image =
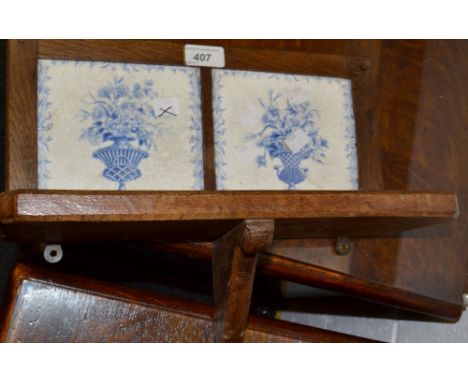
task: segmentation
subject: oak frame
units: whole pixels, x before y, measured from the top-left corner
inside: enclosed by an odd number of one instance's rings
[[[7,43],[7,107],[6,130],[6,164],[5,187],[7,191],[19,189],[37,189],[37,60],[42,59],[55,59],[120,62],[169,65],[184,65],[183,54],[183,43],[170,41],[126,40],[14,40]],[[307,75],[330,76],[350,79],[352,83],[352,91],[358,151],[359,185],[360,190],[381,190],[382,186],[378,142],[378,132],[372,121],[373,82],[368,58],[286,51],[237,48],[227,47],[225,51],[227,69],[271,72]],[[213,126],[211,68],[201,68],[201,81],[204,171],[204,190],[216,190],[214,133]]]

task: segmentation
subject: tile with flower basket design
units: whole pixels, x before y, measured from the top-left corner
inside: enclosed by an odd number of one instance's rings
[[[203,167],[200,92],[200,73],[198,68],[170,66],[78,61],[47,60],[38,60],[38,181],[40,189],[165,190],[197,190],[203,188]]]
[[[358,188],[357,156],[351,86],[349,79],[260,72],[215,69],[213,73],[213,85],[216,170],[217,189],[236,190],[270,189],[275,190],[353,190]]]

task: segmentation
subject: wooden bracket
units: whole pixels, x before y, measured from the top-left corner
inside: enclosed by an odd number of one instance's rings
[[[267,249],[272,243],[274,231],[274,219],[262,219],[260,220],[246,220],[228,232],[215,242],[215,249],[213,259],[213,297],[215,310],[216,332],[215,341],[220,342],[242,342],[248,319],[255,273],[259,253]]]

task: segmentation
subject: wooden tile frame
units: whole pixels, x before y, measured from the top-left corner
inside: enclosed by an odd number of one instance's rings
[[[5,190],[30,189],[37,189],[37,59],[52,59],[121,62],[168,65],[184,65],[183,55],[184,45],[179,42],[144,40],[15,40],[7,42],[7,94],[6,167]],[[367,58],[285,51],[249,49],[225,47],[226,69],[337,77],[351,79],[358,152],[359,186],[361,190],[382,190],[378,132],[372,117],[373,84],[369,61]],[[211,68],[201,68],[201,79],[204,167],[204,180],[205,190],[215,190],[215,155],[212,104]]]

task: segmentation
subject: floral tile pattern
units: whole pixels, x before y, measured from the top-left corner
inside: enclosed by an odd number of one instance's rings
[[[39,189],[167,190],[178,190],[203,189],[203,164],[200,96],[200,73],[198,68],[152,65],[52,60],[38,60],[38,171]]]
[[[216,168],[217,189],[236,190],[262,189],[281,190],[353,190],[358,188],[357,154],[355,138],[355,127],[351,91],[351,81],[346,79],[217,69],[213,71],[213,85]]]

